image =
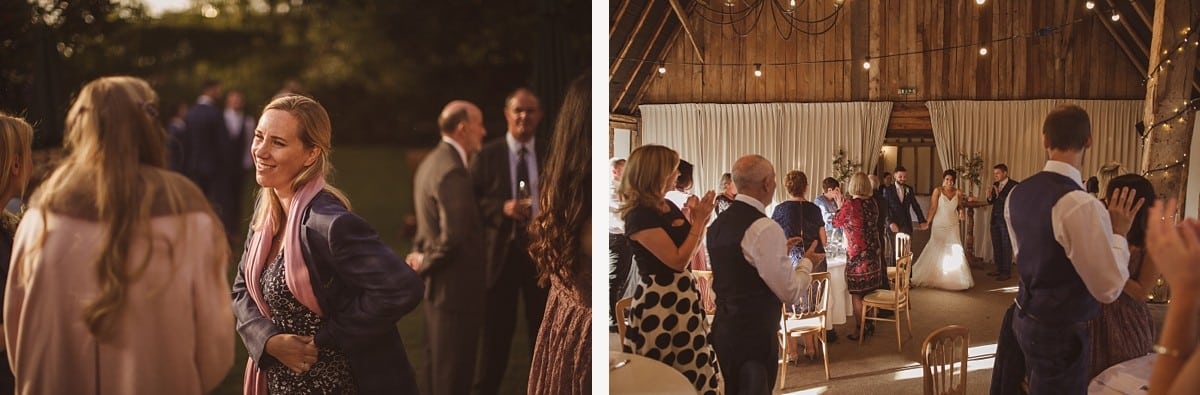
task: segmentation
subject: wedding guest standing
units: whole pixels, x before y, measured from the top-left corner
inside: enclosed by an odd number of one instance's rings
[[[1196,270],[1196,263],[1200,261],[1200,223],[1193,218],[1176,225],[1174,213],[1178,213],[1176,199],[1169,199],[1165,204],[1161,201],[1149,210],[1146,239],[1147,255],[1157,263],[1165,278],[1169,279],[1172,290],[1171,300],[1158,342],[1152,349],[1157,353],[1148,387],[1151,395],[1200,393],[1200,353],[1196,352],[1198,339],[1196,334],[1200,329],[1200,320],[1196,319],[1200,307],[1200,270]]]
[[[331,122],[325,109],[318,102],[304,96],[292,95],[274,99],[264,110],[252,142],[256,181],[261,188],[246,246],[233,287],[233,304],[239,333],[251,358],[247,363],[244,391],[248,394],[288,394],[309,391],[324,393],[417,393],[417,384],[395,323],[418,305],[424,290],[419,276],[383,243],[370,225],[350,211],[348,198],[325,180],[332,167],[330,157]]]
[[[552,139],[541,196],[542,211],[533,219],[530,251],[535,258],[539,272],[539,280],[550,285],[550,294],[534,350],[528,387],[528,394],[588,394],[591,390],[591,343],[592,313],[590,293],[591,287],[591,215],[591,166],[590,79],[586,74],[571,83],[559,114]]]
[[[64,140],[67,156],[31,198],[29,208],[16,232],[4,303],[4,333],[18,394],[199,394],[212,392],[225,376],[233,361],[233,320],[226,277],[228,246],[222,227],[200,190],[183,176],[166,169],[166,135],[157,119],[157,95],[144,80],[131,77],[104,77],[85,84],[67,113]]]
[[[736,187],[733,182],[731,173],[724,173],[721,177],[719,184],[722,192],[716,197],[715,201],[716,203],[715,214],[719,215],[732,204],[738,192]]]
[[[33,128],[22,119],[0,113],[0,166],[0,202],[7,202],[14,198],[23,197],[33,169],[31,147],[33,136]],[[13,246],[13,237],[20,219],[17,214],[4,210],[0,215],[0,280],[6,279],[8,275]],[[15,383],[11,367],[7,358],[0,358],[0,394],[13,394]],[[0,281],[0,304],[4,296],[4,282]],[[7,350],[2,336],[0,337],[0,351]]]
[[[1147,302],[1149,293],[1158,278],[1157,269],[1145,252],[1147,213],[1157,198],[1153,186],[1145,177],[1134,174],[1126,174],[1113,179],[1107,184],[1105,196],[1110,200],[1117,198],[1116,193],[1122,188],[1131,188],[1135,193],[1135,198],[1144,199],[1146,203],[1135,215],[1127,237],[1130,252],[1129,267],[1130,275],[1117,299],[1109,304],[1102,304],[1100,315],[1089,324],[1092,337],[1089,378],[1096,376],[1111,366],[1127,360],[1143,356],[1151,352],[1156,333]]]
[[[792,198],[777,205],[771,218],[781,225],[787,237],[802,237],[804,241],[788,250],[788,254],[794,266],[804,257],[804,251],[816,241],[815,252],[825,254],[824,247],[828,241],[822,210],[812,202],[807,201],[808,179],[804,172],[792,170],[785,177],[785,189]],[[830,275],[830,290],[828,312],[826,322],[828,342],[836,342],[839,336],[832,326],[844,324],[847,316],[852,313],[847,291],[844,260],[839,260],[839,264],[830,267],[826,259],[814,263],[813,272],[827,271]],[[815,349],[806,344],[807,351]]]
[[[615,304],[628,293],[632,270],[632,256],[630,251],[629,242],[624,232],[624,222],[619,212],[621,201],[618,193],[624,168],[626,163],[626,158],[610,158],[610,165],[611,176],[610,181],[609,216],[609,271],[608,275],[609,303],[610,312],[609,317],[609,331],[613,333],[617,332],[618,319]]]
[[[688,262],[697,251],[706,230],[705,225],[712,214],[714,192],[710,191],[701,199],[688,199],[689,215],[685,216],[678,206],[664,197],[666,191],[671,189],[678,174],[679,155],[668,147],[647,144],[636,149],[627,162],[621,188],[622,202],[621,209],[640,277],[630,315],[630,325],[624,340],[624,350],[663,362],[681,372],[702,395],[718,394],[722,387],[720,372],[713,350],[708,340],[709,326],[699,302],[699,296],[688,268]],[[677,341],[661,342],[660,338],[681,339]],[[691,358],[677,358],[686,354]]]
[[[993,167],[994,184],[988,189],[987,202],[992,205],[990,227],[990,231],[996,270],[986,274],[997,277],[998,281],[1010,280],[1012,263],[1012,244],[1004,214],[1008,196],[1014,187],[1020,183],[1008,177],[1008,166],[1002,163]]]
[[[886,279],[882,261],[879,255],[880,248],[879,243],[881,239],[878,233],[882,231],[880,208],[875,205],[869,180],[865,173],[859,172],[853,175],[849,183],[848,191],[852,197],[833,218],[833,225],[844,229],[845,233],[847,261],[846,272],[848,290],[852,296],[853,310],[856,326],[861,320],[863,297],[873,291],[882,287]],[[868,322],[866,328],[858,328],[857,332],[846,337],[851,340],[859,340],[859,332],[865,332],[866,337],[872,335],[874,331],[873,322]]]

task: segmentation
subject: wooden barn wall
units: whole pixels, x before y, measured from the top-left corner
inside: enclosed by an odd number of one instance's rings
[[[783,40],[771,15],[764,11],[757,28],[742,38],[729,27],[706,23],[694,8],[689,21],[705,54],[707,65],[702,65],[684,34],[676,35],[665,57],[667,73],[651,78],[642,94],[640,104],[693,102],[722,103],[851,101],[1001,100],[1051,98],[1111,99],[1141,99],[1146,93],[1140,76],[1093,13],[1083,8],[1083,1],[989,0],[983,7],[965,0],[848,0],[835,28],[818,37],[796,33],[788,40]],[[980,57],[977,46],[877,59],[881,55],[905,53],[980,42],[988,43],[989,54]],[[798,12],[809,19],[820,16],[830,7],[828,1],[806,1]],[[1036,31],[1044,27],[1063,25],[1082,17],[1084,21],[1063,27],[1050,34],[993,42],[998,39]],[[852,59],[845,62],[787,65],[769,64],[838,59]],[[763,63],[764,77],[753,77],[753,63]],[[872,56],[872,67],[865,71],[861,65],[866,56]],[[915,94],[900,95],[899,88],[916,88]]]

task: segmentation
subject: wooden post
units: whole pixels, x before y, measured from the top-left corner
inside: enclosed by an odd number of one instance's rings
[[[1186,164],[1191,143],[1194,114],[1189,113],[1164,125],[1152,128],[1161,121],[1170,118],[1185,107],[1190,98],[1198,49],[1194,44],[1196,35],[1192,33],[1188,45],[1177,47],[1188,34],[1194,16],[1190,11],[1190,1],[1178,1],[1156,0],[1152,26],[1152,38],[1148,71],[1152,77],[1147,81],[1144,120],[1149,135],[1144,147],[1141,166],[1141,172],[1152,171],[1146,175],[1160,196],[1182,200],[1186,190],[1187,166],[1175,165],[1179,162]],[[1161,62],[1164,67],[1156,73],[1156,68]],[[1161,171],[1151,170],[1169,168]]]

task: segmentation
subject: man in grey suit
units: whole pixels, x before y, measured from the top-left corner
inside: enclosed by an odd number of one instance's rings
[[[445,106],[438,120],[443,140],[420,164],[414,177],[414,202],[418,226],[414,244],[415,252],[406,260],[424,278],[427,350],[425,364],[429,394],[464,394],[470,391],[483,319],[484,308],[485,274],[481,219],[468,172],[468,158],[481,149],[483,138],[486,134],[480,109],[470,102],[455,100]]]
[[[535,133],[542,115],[537,97],[527,88],[519,88],[507,97],[504,109],[508,130],[502,138],[495,139],[485,145],[471,166],[471,172],[483,220],[487,261],[487,281],[486,316],[482,350],[473,394],[483,395],[498,394],[507,367],[517,316],[518,295],[522,298],[529,347],[519,351],[531,355],[547,302],[548,290],[537,283],[537,269],[528,251],[530,243],[528,229],[530,219],[537,214],[540,172],[548,144],[537,144]]]

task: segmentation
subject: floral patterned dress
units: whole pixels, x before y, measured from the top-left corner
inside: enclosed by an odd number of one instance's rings
[[[327,348],[318,348],[318,361],[307,371],[297,375],[280,362],[266,368],[268,392],[272,394],[355,394],[356,390],[348,360],[343,353]],[[270,309],[272,322],[284,333],[306,336],[315,336],[321,324],[321,318],[300,303],[287,287],[282,252],[264,271],[261,280],[264,298]]]
[[[835,227],[842,228],[845,236],[847,253],[846,276],[848,289],[851,294],[862,295],[883,287],[886,278],[880,254],[881,248],[880,242],[882,229],[880,211],[874,200],[868,197],[851,199],[835,214],[832,222]]]

